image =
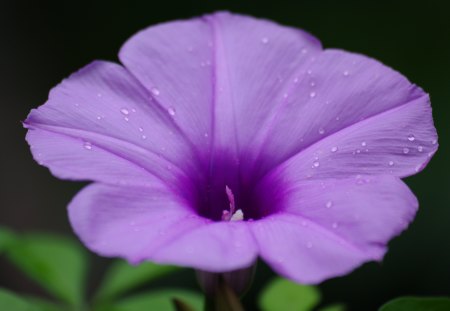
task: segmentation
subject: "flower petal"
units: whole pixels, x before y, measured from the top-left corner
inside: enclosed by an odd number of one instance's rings
[[[147,179],[162,178],[168,182],[174,182],[182,176],[196,173],[192,150],[181,134],[177,134],[177,128],[166,112],[162,112],[153,102],[147,91],[121,66],[106,62],[94,62],[73,75],[52,90],[46,104],[31,112],[24,124],[29,130],[27,138],[36,160],[47,166],[59,177],[75,179],[87,179],[111,183],[142,184]]]
[[[148,89],[156,94],[155,98],[168,110],[171,106],[176,112],[175,121],[198,147],[207,147],[204,136],[208,136],[215,150],[226,150],[234,156],[239,153],[239,146],[245,148],[252,140],[262,120],[268,118],[275,100],[282,97],[280,82],[290,77],[295,70],[309,62],[314,54],[321,50],[320,43],[310,35],[299,30],[278,25],[272,22],[223,12],[196,19],[167,23],[152,27],[140,32],[129,40],[122,48],[119,55],[122,62],[142,83]]]
[[[280,163],[291,157],[297,157],[310,168],[316,157],[328,157],[331,165],[342,172],[377,173],[390,172],[399,176],[411,175],[428,161],[428,153],[434,153],[436,136],[428,96],[419,88],[413,85],[404,77],[397,72],[372,59],[364,56],[336,50],[324,50],[307,69],[302,69],[298,74],[299,82],[292,85],[288,92],[289,102],[278,104],[271,123],[260,124],[261,130],[255,138],[255,145],[261,147],[254,149],[253,155],[247,157],[247,161],[255,163],[255,170],[261,175]],[[399,164],[389,168],[390,160]],[[354,153],[366,154],[360,157],[352,155]],[[409,152],[403,152],[404,148],[410,148]]]
[[[257,258],[256,247],[249,231],[244,222],[216,222],[197,216],[183,200],[173,194],[171,190],[162,185],[155,183],[152,188],[120,187],[96,184],[87,187],[78,194],[69,205],[69,213],[71,224],[81,239],[91,250],[104,256],[117,256],[125,258],[131,262],[139,262],[145,260],[192,267],[209,271],[227,271],[248,266]]]
[[[437,140],[436,131],[433,125],[428,97],[424,96],[400,106],[359,122],[332,134],[318,141],[280,165],[268,175],[274,176],[279,174],[285,177],[289,174],[293,179],[322,178],[344,178],[358,174],[390,174],[401,177],[412,175],[423,169],[437,149]]]
[[[252,224],[252,230],[258,242],[261,256],[279,273],[300,283],[317,283],[328,278],[345,274],[369,260],[381,260],[386,250],[387,242],[406,228],[415,215],[417,208],[417,201],[414,196],[401,180],[391,176],[361,176],[345,180],[331,179],[320,181],[307,181],[286,187],[280,194],[285,200],[281,211]]]

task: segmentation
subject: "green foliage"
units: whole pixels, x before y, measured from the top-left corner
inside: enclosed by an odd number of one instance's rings
[[[143,263],[137,266],[132,266],[124,261],[115,261],[108,271],[97,294],[97,300],[102,301],[109,300],[118,296],[143,284],[157,279],[177,270],[178,268],[171,266],[163,266],[148,262]]]
[[[327,306],[323,308],[319,309],[319,311],[345,311],[346,309],[344,305],[340,304],[332,304],[334,305]]]
[[[28,302],[24,299],[20,297],[15,294],[3,289],[0,289],[0,310],[9,311],[42,311],[33,305]]]
[[[259,300],[259,305],[262,311],[309,311],[319,303],[321,297],[317,288],[309,286],[300,285],[284,279],[278,278],[270,283],[263,291]]]
[[[40,311],[65,311],[68,309],[64,307],[40,298],[34,297],[27,297],[27,301],[33,305]]]
[[[83,290],[86,271],[86,255],[84,249],[79,245],[70,239],[60,237],[52,235],[37,234],[31,235],[32,234],[21,237],[14,242],[13,247],[9,247],[7,253],[8,257],[17,267],[47,290],[58,298],[70,304],[80,306],[83,302]]]
[[[13,233],[8,229],[0,226],[0,254],[7,250],[9,246],[14,241],[15,237]]]
[[[175,307],[172,301],[172,299],[176,298],[182,301],[186,304],[192,307],[193,310],[203,310],[203,299],[201,295],[195,292],[178,289],[169,289],[165,290],[156,290],[154,291],[132,296],[119,301],[113,305],[103,306],[94,311],[140,311],[147,310],[170,311],[176,311]]]
[[[402,297],[393,300],[389,302],[382,306],[379,310],[382,311],[450,311],[450,298],[436,297]]]

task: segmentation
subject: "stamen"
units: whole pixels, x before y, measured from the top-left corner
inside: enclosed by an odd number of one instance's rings
[[[236,206],[235,205],[235,199],[232,191],[226,184],[225,191],[226,192],[229,202],[230,209],[229,211],[225,210],[222,211],[222,220],[225,221],[239,221],[244,219],[244,215],[242,209],[238,209],[235,213]]]
[[[230,220],[231,221],[239,221],[244,219],[244,215],[241,209],[238,209],[232,216]]]

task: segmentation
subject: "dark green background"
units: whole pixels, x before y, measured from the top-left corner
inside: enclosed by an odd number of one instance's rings
[[[0,6],[0,133],[1,137],[0,224],[19,230],[39,229],[72,234],[66,216],[65,206],[82,185],[58,180],[33,161],[24,139],[25,132],[21,125],[29,110],[45,102],[49,90],[63,78],[94,59],[116,60],[119,47],[132,34],[145,27],[159,22],[188,17],[223,9],[272,19],[281,23],[303,28],[320,38],[325,47],[335,47],[367,54],[400,71],[431,94],[434,118],[440,138],[440,149],[425,171],[406,180],[419,199],[421,207],[416,219],[407,231],[391,242],[389,252],[381,264],[369,263],[348,276],[328,281],[320,285],[327,302],[341,301],[346,303],[354,310],[373,310],[387,300],[400,295],[450,295],[450,125],[447,120],[450,110],[450,9],[445,5],[447,1],[365,1],[354,2],[344,1],[173,1],[94,1],[90,2],[72,1],[47,2],[43,1],[4,1]],[[34,285],[4,261],[0,259],[0,285],[15,290],[41,293]],[[267,266],[259,265],[258,276],[254,287],[245,300],[248,307],[252,305],[255,294],[271,274]],[[107,261],[94,256],[95,263],[91,282],[94,286]],[[176,278],[171,281],[194,286],[192,274],[182,274],[183,279]]]

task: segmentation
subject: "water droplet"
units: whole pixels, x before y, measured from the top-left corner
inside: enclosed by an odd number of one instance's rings
[[[316,92],[311,92],[310,94],[310,98],[312,98],[316,97]]]
[[[419,145],[417,148],[419,152],[423,152],[423,146]]]
[[[332,228],[335,229],[339,228],[338,227],[338,223],[336,222],[335,222],[332,224]]]
[[[97,97],[101,98],[102,97],[102,93],[97,93]]]
[[[364,140],[361,144],[361,146],[365,147],[367,144]]]
[[[124,117],[124,120],[128,122],[129,120],[129,118],[128,117]]]
[[[343,75],[347,77],[348,76],[350,75],[349,71],[345,71],[344,70]]]
[[[333,204],[332,201],[328,201],[327,203],[326,201],[325,207],[327,208],[331,208]]]
[[[156,96],[160,95],[160,90],[158,88],[154,87],[151,89],[152,94]]]
[[[142,135],[141,137],[143,140],[147,139],[147,136],[146,135]]]
[[[92,148],[92,144],[89,142],[85,142],[84,144],[84,148],[88,150],[91,150]]]
[[[284,99],[288,98],[289,94],[288,96],[288,93],[284,93],[283,96]]]
[[[310,75],[312,74],[312,70],[307,70],[307,74]]]
[[[390,161],[388,162],[389,166],[393,166],[394,165],[394,161]]]
[[[361,151],[362,150],[358,149],[356,151],[357,154],[361,153]]]
[[[320,132],[318,133],[322,135],[326,132],[325,131],[323,128],[319,128],[318,132]]]
[[[408,140],[412,142],[413,141],[415,140],[415,136],[412,134],[411,133],[408,137]]]
[[[331,152],[333,152],[333,153],[337,151],[339,149],[337,148],[339,147],[335,146],[331,148]]]
[[[307,248],[310,249],[314,246],[313,245],[311,242],[307,242],[306,245]]]
[[[267,44],[269,41],[269,39],[267,37],[263,37],[262,39],[261,37],[261,41],[263,44]]]
[[[132,108],[131,111],[134,113],[136,113],[136,109]]]
[[[297,77],[295,77],[293,81],[295,84],[299,82],[299,78]]]
[[[143,132],[145,130],[141,127],[138,128],[139,132]]]
[[[124,115],[128,115],[129,114],[129,110],[125,108],[121,108],[123,109],[120,109],[120,112]]]
[[[432,142],[433,145],[437,144],[437,140],[435,138]]]
[[[409,152],[409,148],[405,147],[404,149],[403,147],[403,152],[404,154],[408,154]]]
[[[340,119],[339,115],[338,117],[335,118],[337,122],[338,121],[340,120]]]
[[[314,87],[316,85],[314,81],[311,81],[310,84],[311,87]]]
[[[208,138],[209,137],[208,133],[205,132],[204,135],[205,138]]]
[[[320,166],[320,163],[318,161],[314,161],[316,162],[313,162],[313,167],[317,167],[316,168]]]
[[[169,115],[174,116],[175,116],[176,112],[174,108],[173,107],[169,107],[167,111],[168,111]]]
[[[100,116],[95,117],[98,119],[96,120],[101,120],[103,118]]]

